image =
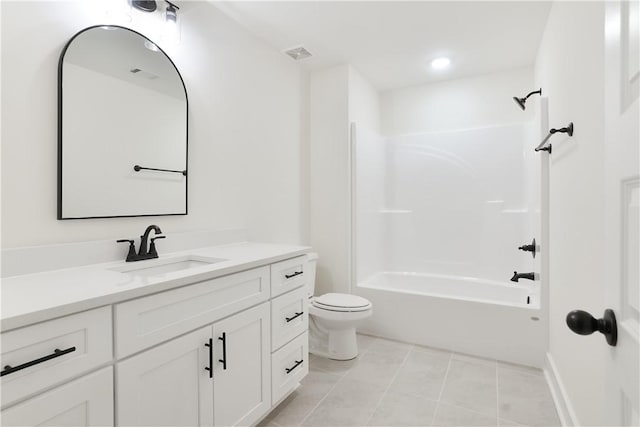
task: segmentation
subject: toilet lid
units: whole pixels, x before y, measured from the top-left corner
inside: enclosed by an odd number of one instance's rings
[[[371,303],[367,299],[354,295],[349,294],[329,293],[315,298],[312,303],[315,307],[338,311],[364,311],[371,307]]]

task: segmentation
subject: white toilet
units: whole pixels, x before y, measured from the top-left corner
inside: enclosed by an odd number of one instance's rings
[[[352,294],[328,293],[314,298],[316,265],[318,257],[316,253],[310,253],[307,258],[309,275],[311,279],[308,284],[309,306],[309,350],[312,354],[336,360],[349,360],[355,358],[358,354],[356,335],[356,327],[362,320],[372,316],[372,303],[366,299]]]

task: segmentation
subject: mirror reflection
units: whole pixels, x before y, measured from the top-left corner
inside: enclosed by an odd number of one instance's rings
[[[156,215],[183,215],[187,213],[187,95],[181,76],[170,58],[150,40],[135,31],[118,26],[98,26],[85,29],[72,38],[61,55],[59,74],[59,124],[58,219]]]

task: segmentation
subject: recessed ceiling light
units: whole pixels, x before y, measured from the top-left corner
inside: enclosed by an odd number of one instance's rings
[[[449,58],[443,57],[439,58],[435,58],[431,63],[432,68],[437,70],[444,69],[449,67],[451,62]]]

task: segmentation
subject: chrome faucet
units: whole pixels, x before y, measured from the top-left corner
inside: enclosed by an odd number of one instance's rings
[[[510,280],[514,282],[518,282],[520,278],[521,279],[535,280],[536,276],[536,274],[532,272],[530,273],[519,273],[516,271],[514,271],[514,275],[513,276]]]
[[[144,260],[158,258],[158,254],[155,245],[155,240],[167,238],[164,236],[157,235],[163,232],[161,230],[157,225],[149,225],[146,229],[140,240],[140,247],[138,252],[136,255],[134,240],[125,239],[117,240],[118,243],[129,243],[129,250],[126,258],[126,262],[131,262]],[[156,235],[150,239],[150,245],[148,245],[149,237],[152,230]]]

